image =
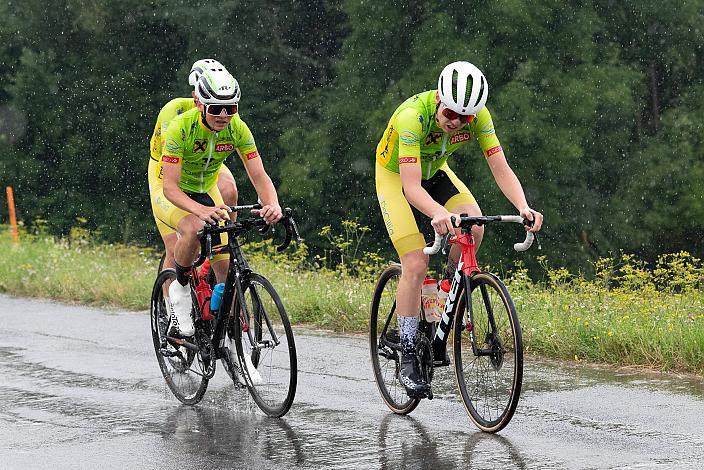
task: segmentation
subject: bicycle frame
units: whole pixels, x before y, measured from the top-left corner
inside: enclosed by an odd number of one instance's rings
[[[239,241],[238,236],[253,227],[264,225],[263,219],[249,222],[239,228],[227,227],[210,227],[204,231],[202,246],[201,258],[196,266],[209,255],[213,254],[210,245],[210,234],[228,232],[228,243],[226,251],[230,254],[228,270],[220,310],[215,319],[215,324],[211,339],[217,360],[221,358],[225,339],[225,329],[234,305],[239,307],[241,314],[238,320],[238,327],[234,329],[235,338],[230,338],[237,341],[241,340],[241,335],[246,331],[251,349],[273,348],[279,345],[280,341],[268,316],[264,315],[264,319],[274,344],[270,341],[262,342],[252,337],[251,330],[248,323],[250,316],[244,293],[249,284],[250,276],[252,272],[243,255]],[[283,245],[276,249],[280,251],[286,247],[294,234],[298,236],[295,224],[291,218],[292,228],[287,230],[287,237]],[[256,291],[252,290],[254,305],[259,301]],[[256,208],[255,206],[237,206],[232,209],[247,209]],[[288,217],[290,217],[290,209],[286,209]],[[202,312],[198,311],[198,316],[202,319]]]
[[[454,316],[453,311],[462,287],[464,287],[465,298],[471,314],[471,296],[469,282],[472,275],[481,271],[478,266],[476,258],[476,244],[471,232],[454,236],[449,239],[450,244],[458,244],[461,249],[461,254],[444,307],[444,312],[441,320],[437,326],[431,343],[434,357],[443,357],[447,345],[448,333],[451,329]],[[394,344],[386,338],[386,333],[395,310],[395,303],[388,316],[383,329],[384,334],[381,339],[381,344],[395,350]],[[469,325],[474,352],[477,353],[471,321]],[[427,325],[433,324],[421,320]]]
[[[223,296],[219,312],[210,319],[205,316],[203,310],[204,305],[196,301],[196,320],[203,321],[215,321],[209,340],[215,354],[215,359],[221,359],[225,336],[225,328],[229,320],[233,301],[239,299],[245,314],[245,322],[244,329],[248,330],[246,319],[249,318],[242,285],[247,282],[251,270],[243,256],[239,243],[235,235],[229,237],[227,249],[218,250],[218,252],[226,251],[230,252],[230,258]],[[196,293],[199,285],[206,282],[205,275],[208,269],[212,269],[209,257],[216,253],[209,248],[208,255],[201,263],[205,268],[200,272],[201,261],[194,266],[192,275],[189,281],[193,292]],[[166,337],[173,343],[198,352],[199,347],[181,338]],[[241,334],[242,328],[235,329]]]
[[[451,287],[445,303],[443,316],[436,328],[434,337],[432,341],[433,353],[435,357],[443,357],[447,345],[448,333],[452,327],[455,306],[458,300],[458,293],[464,288],[465,301],[468,306],[470,314],[470,319],[466,326],[469,330],[471,337],[474,353],[477,353],[473,329],[471,322],[471,302],[470,279],[476,273],[480,272],[477,262],[476,255],[476,244],[470,230],[470,233],[463,233],[453,236],[448,240],[452,244],[458,244],[461,249],[461,253],[459,261],[453,277]]]

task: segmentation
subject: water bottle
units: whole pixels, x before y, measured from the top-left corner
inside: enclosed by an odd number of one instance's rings
[[[224,283],[220,283],[216,285],[215,284],[210,302],[210,311],[215,315],[217,315],[219,309],[221,304],[222,298],[224,291]]]
[[[440,307],[440,315],[444,314],[446,299],[447,301],[448,294],[451,288],[451,281],[447,279],[443,279],[439,284],[438,295],[438,299]]]
[[[426,321],[431,322],[438,322],[442,316],[439,303],[438,294],[438,281],[432,278],[426,277],[423,283],[421,294],[422,309],[424,313]]]
[[[196,287],[196,294],[198,302],[201,312],[201,318],[206,321],[212,320],[211,313],[209,307],[209,299],[211,298],[212,292],[210,286],[204,281],[200,281]]]

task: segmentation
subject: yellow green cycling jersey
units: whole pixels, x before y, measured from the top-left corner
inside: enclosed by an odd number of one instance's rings
[[[150,151],[151,159],[157,162],[160,161],[162,144],[162,134],[171,119],[195,107],[194,98],[175,98],[170,101],[163,107],[159,113],[151,139],[150,144]]]
[[[202,121],[201,114],[198,109],[194,108],[170,120],[167,127],[162,136],[162,154],[159,164],[182,164],[179,186],[184,192],[193,193],[206,193],[217,183],[218,173],[223,162],[233,153],[238,152],[245,165],[251,160],[258,158],[259,154],[252,134],[245,122],[241,120],[239,114],[235,114],[226,128],[219,132],[215,132],[207,128]]]
[[[393,172],[399,173],[399,164],[413,164],[421,166],[422,179],[426,180],[432,178],[438,170],[457,149],[474,138],[476,138],[485,156],[489,157],[503,150],[496,135],[490,112],[486,107],[482,108],[473,120],[458,130],[450,134],[444,132],[437,124],[435,118],[437,107],[435,99],[436,90],[430,90],[410,97],[398,107],[392,116],[376,149],[376,159],[381,166]]]

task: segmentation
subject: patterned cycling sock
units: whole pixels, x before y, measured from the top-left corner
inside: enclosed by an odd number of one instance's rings
[[[455,259],[454,261],[448,254],[448,258],[445,270],[443,275],[443,279],[453,280],[452,279],[453,277],[458,265],[458,263]]]
[[[398,320],[400,332],[401,342],[403,348],[405,352],[410,352],[415,350],[416,338],[416,334],[419,322],[419,317],[412,317],[398,316]]]
[[[175,262],[177,281],[183,286],[188,285],[192,267],[191,266],[187,267],[182,266]]]

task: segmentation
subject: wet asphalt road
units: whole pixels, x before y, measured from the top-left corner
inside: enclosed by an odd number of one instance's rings
[[[470,468],[483,469],[610,468],[702,468],[704,460],[704,380],[642,375],[589,368],[539,363],[528,357],[523,396],[511,424],[498,435],[485,435],[474,428],[456,395],[452,368],[438,371],[434,385],[436,400],[423,402],[409,417],[395,416],[383,404],[372,378],[366,337],[342,337],[296,329],[299,362],[299,383],[295,403],[284,419],[266,419],[243,389],[235,389],[220,368],[199,406],[181,406],[163,382],[152,348],[148,314],[108,311],[0,296],[0,468],[205,468]]]

